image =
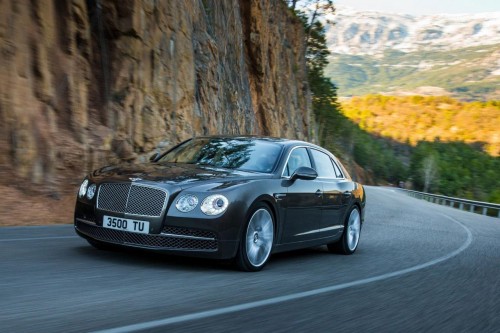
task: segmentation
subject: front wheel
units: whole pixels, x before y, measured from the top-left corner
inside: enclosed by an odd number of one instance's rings
[[[359,210],[356,206],[352,207],[350,212],[347,216],[347,218],[342,236],[337,242],[328,244],[328,249],[330,252],[334,252],[343,254],[348,255],[353,254],[356,250],[359,243],[360,236],[361,230],[361,218]]]
[[[244,271],[258,271],[262,269],[266,263],[270,255],[273,246],[274,238],[274,224],[272,214],[264,204],[260,204],[254,209],[253,213],[247,223],[242,236],[238,253],[236,257],[236,262],[239,268]]]

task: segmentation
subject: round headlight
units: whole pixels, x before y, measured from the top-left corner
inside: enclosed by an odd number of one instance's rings
[[[79,194],[78,194],[81,199],[85,194],[86,194],[89,181],[87,180],[89,179],[85,179],[82,183],[79,190]]]
[[[94,197],[96,190],[96,185],[94,184],[92,184],[88,187],[86,196],[88,200],[92,200],[93,196]]]
[[[228,200],[225,196],[218,194],[215,195],[211,195],[204,199],[202,203],[201,208],[202,212],[207,215],[215,215],[222,214],[227,208],[229,204]]]
[[[185,213],[191,211],[197,206],[198,202],[198,198],[194,195],[188,194],[189,195],[184,195],[179,198],[176,203],[176,208],[180,211]]]

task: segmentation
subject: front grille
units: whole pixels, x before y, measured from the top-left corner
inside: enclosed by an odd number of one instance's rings
[[[97,201],[97,208],[109,211],[118,212],[122,213],[126,211],[128,197],[129,191],[130,193],[131,184],[116,184],[100,184]]]
[[[171,236],[133,233],[124,231],[109,229],[93,225],[77,220],[76,222],[76,226],[79,231],[97,240],[106,241],[126,245],[128,244],[160,249],[187,250],[193,250],[216,251],[218,246],[216,239],[211,239],[179,238]]]
[[[145,216],[160,217],[163,211],[167,198],[167,192],[161,189],[137,184],[115,183],[106,183],[100,185],[97,200],[97,208],[108,211]]]

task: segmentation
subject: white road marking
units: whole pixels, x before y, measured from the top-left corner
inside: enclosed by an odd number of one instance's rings
[[[465,225],[448,215],[440,214],[462,227],[467,234],[467,238],[463,244],[456,250],[446,255],[422,264],[421,264],[397,271],[359,280],[302,292],[272,298],[263,300],[235,305],[212,310],[198,312],[135,324],[93,332],[96,333],[114,333],[133,332],[155,328],[194,320],[198,320],[221,315],[233,313],[256,308],[299,299],[307,297],[319,295],[352,287],[359,286],[396,277],[417,271],[437,264],[450,259],[456,256],[465,250],[471,245],[473,238],[471,231]]]
[[[61,239],[67,239],[80,238],[77,236],[51,236],[47,237],[41,237],[25,238],[5,239],[0,239],[0,242],[8,242],[23,241],[38,240],[42,240]]]

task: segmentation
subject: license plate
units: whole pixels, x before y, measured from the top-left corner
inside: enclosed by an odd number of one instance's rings
[[[149,221],[143,221],[130,219],[120,218],[111,216],[103,215],[103,227],[106,228],[119,230],[132,232],[139,233],[145,233],[145,234],[149,233]]]

